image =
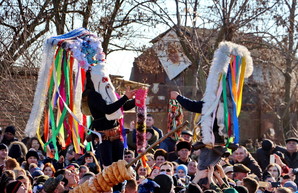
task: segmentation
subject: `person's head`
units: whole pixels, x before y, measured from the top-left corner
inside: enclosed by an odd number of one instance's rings
[[[279,179],[281,174],[281,168],[278,164],[274,163],[269,164],[266,168],[265,171],[269,172],[272,176],[273,177],[276,179]]]
[[[174,184],[173,179],[171,175],[161,174],[157,176],[154,179],[154,181],[161,187],[154,189],[154,193],[162,193],[160,192],[166,193],[170,193],[174,192]]]
[[[22,175],[26,175],[26,172],[23,168],[19,167],[18,168],[14,168],[13,171],[15,175],[15,177],[21,176]]]
[[[56,171],[52,163],[49,162],[45,164],[43,170],[44,175],[46,175],[50,177],[53,177]]]
[[[32,137],[28,142],[27,147],[28,149],[32,148],[36,150],[37,151],[42,149],[41,145],[36,137]]]
[[[192,160],[190,161],[189,162],[187,167],[188,169],[188,175],[194,175],[196,173],[196,169],[198,165],[197,161],[193,160]]]
[[[5,139],[10,140],[14,139],[16,131],[16,128],[13,126],[8,126],[8,128],[7,126],[5,130],[4,137]]]
[[[46,193],[63,193],[64,191],[64,186],[62,182],[62,181],[64,177],[64,176],[60,174],[56,177],[49,178],[49,179],[44,182],[43,189]]]
[[[126,182],[125,189],[124,193],[137,193],[137,187],[138,187],[137,183],[135,179],[131,179],[133,180],[127,180]]]
[[[152,127],[154,123],[154,119],[152,115],[153,114],[147,114],[146,122],[146,126],[148,127]]]
[[[27,191],[26,187],[22,182],[18,181],[14,181],[10,183],[6,186],[6,192],[13,193],[26,193]]]
[[[227,165],[229,164],[223,166],[223,168],[225,173],[228,178],[233,179],[234,172],[233,167],[232,165]]]
[[[244,165],[242,164],[235,164],[233,167],[234,175],[234,179],[237,180],[241,180],[246,177],[247,177],[248,173],[250,173],[251,170]]]
[[[246,177],[247,178],[243,178],[243,185],[248,189],[249,193],[254,193],[258,190],[259,186],[257,181],[256,180],[252,178]]]
[[[176,172],[179,178],[184,178],[188,173],[188,171],[187,166],[186,166],[183,164],[179,165],[178,165],[176,169]]]
[[[79,178],[82,178],[85,173],[89,172],[89,168],[87,166],[83,165],[82,164],[79,168]]]
[[[155,163],[158,167],[159,166],[167,160],[167,152],[163,149],[157,149],[154,154]]]
[[[71,187],[75,186],[78,182],[76,174],[67,169],[59,169],[55,174],[55,176],[57,176],[61,174],[63,175],[67,182],[67,186],[70,187]]]
[[[21,167],[20,166],[16,159],[13,158],[9,158],[5,160],[5,166],[6,170],[12,170],[17,167]]]
[[[124,153],[124,160],[128,163],[129,163],[135,158],[134,153],[132,150],[125,150]]]
[[[172,176],[173,176],[174,172],[174,168],[172,163],[168,161],[166,161],[160,165],[160,174],[166,174]]]
[[[7,158],[8,154],[8,148],[5,144],[1,143],[0,144],[0,160],[5,160]]]
[[[135,170],[138,176],[142,176],[147,177],[151,172],[151,170],[149,166],[145,167],[143,167],[143,166],[140,162],[136,167],[136,168]]]
[[[67,151],[66,154],[65,159],[69,161],[70,161],[75,158],[75,152],[73,148],[73,146],[69,146]]]
[[[190,142],[191,142],[193,135],[193,133],[189,130],[183,130],[181,133],[181,139],[182,137],[185,141]]]
[[[93,177],[96,175],[92,172],[88,172],[84,174],[80,179],[78,183],[79,185],[84,183],[84,182],[88,180],[92,177]]]
[[[36,163],[37,165],[39,157],[37,152],[35,150],[31,150],[27,152],[26,156],[26,160],[29,165],[32,163]]]
[[[286,140],[286,148],[289,153],[293,153],[298,152],[298,139],[293,137],[294,138],[290,138]]]
[[[93,152],[86,152],[84,156],[84,160],[86,164],[91,163],[93,163],[97,160]]]
[[[23,142],[17,141],[12,142],[9,146],[8,151],[8,156],[9,156],[18,160],[23,161],[25,160],[25,157],[28,151],[27,147],[26,146]]]
[[[183,160],[187,160],[189,157],[191,153],[191,144],[189,142],[185,141],[181,141],[177,143],[176,148],[177,154],[179,158],[179,159]]]
[[[242,146],[239,146],[233,153],[233,158],[235,162],[242,162],[247,156],[248,152],[246,148]]]
[[[262,145],[261,146],[263,150],[268,152],[272,150],[275,146],[273,142],[274,141],[272,141],[269,139],[265,139],[262,141]]]
[[[27,175],[22,175],[18,177],[17,176],[16,180],[21,182],[25,185],[26,189],[26,190],[31,191],[32,189],[32,187],[29,177],[25,176]]]
[[[146,161],[150,168],[155,164],[154,155],[150,153],[147,153],[146,155],[147,161]]]

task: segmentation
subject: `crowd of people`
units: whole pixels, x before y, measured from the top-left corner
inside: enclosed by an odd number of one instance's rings
[[[130,193],[141,192],[139,193],[162,192],[215,192],[240,193],[244,192],[255,193],[268,193],[272,192],[281,193],[297,192],[298,158],[298,138],[287,138],[285,147],[275,145],[270,139],[264,139],[257,151],[253,153],[249,152],[245,146],[240,146],[232,152],[225,154],[215,166],[210,165],[207,169],[199,170],[198,162],[200,155],[200,149],[194,149],[192,141],[193,133],[188,130],[183,130],[180,136],[170,136],[149,153],[146,154],[147,164],[145,165],[139,162],[133,166],[137,175],[135,179],[124,182],[121,192]],[[82,155],[75,152],[73,146],[69,146],[66,150],[59,151],[59,161],[47,156],[37,138],[32,138],[20,141],[15,137],[16,129],[12,126],[8,126],[1,137],[0,142],[0,163],[1,169],[0,188],[0,193],[4,192],[8,193],[31,192],[59,192],[57,193],[67,192],[76,186],[78,186],[102,171],[104,168],[101,162],[101,158],[92,152],[86,152]],[[148,115],[146,136],[148,143],[151,138],[157,139],[161,138],[163,134],[161,130],[153,126],[154,122],[152,115]],[[125,149],[123,159],[129,163],[136,157],[135,152],[133,129],[127,132],[128,138],[132,138],[129,143],[129,148]],[[131,127],[135,125],[132,122]],[[50,151],[54,151],[53,147]]]

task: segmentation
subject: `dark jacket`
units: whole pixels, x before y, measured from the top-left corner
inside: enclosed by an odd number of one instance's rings
[[[250,169],[252,173],[253,173],[258,176],[259,179],[261,179],[262,175],[262,171],[256,160],[254,159],[250,153],[248,153],[247,157],[241,162],[237,162],[235,163],[240,163],[244,165]]]
[[[94,119],[93,124],[92,122],[92,127],[99,131],[110,129],[118,126],[119,124],[118,120],[108,120],[105,116],[105,114],[111,114],[115,112],[123,106],[123,111],[128,110],[134,107],[135,107],[135,101],[134,99],[130,100],[128,100],[127,96],[123,95],[120,99],[113,103],[108,105],[106,103],[103,99],[101,95],[97,92],[93,90],[89,92],[88,97],[88,105],[91,113]]]
[[[182,107],[189,111],[197,113],[201,113],[202,111],[203,103],[205,102],[201,101],[198,101],[192,100],[186,97],[179,95],[177,96],[177,100],[181,105]]]

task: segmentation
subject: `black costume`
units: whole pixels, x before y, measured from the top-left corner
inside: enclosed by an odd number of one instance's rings
[[[123,110],[128,110],[135,107],[135,99],[129,100],[125,95],[115,102],[111,104],[107,105],[100,94],[94,90],[91,90],[88,94],[88,105],[91,113],[94,119],[92,126],[95,130],[103,134],[103,138],[102,143],[98,146],[101,160],[103,165],[108,166],[122,158],[123,160],[123,143],[121,139],[120,135],[119,120],[108,120],[105,116],[105,114],[112,114],[123,106]],[[105,131],[111,131],[115,132],[113,136],[109,136]]]

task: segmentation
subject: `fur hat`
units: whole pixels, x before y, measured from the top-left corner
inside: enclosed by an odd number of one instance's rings
[[[155,159],[159,156],[164,156],[167,160],[167,151],[166,151],[163,149],[157,149],[154,154],[154,159],[157,160]]]
[[[235,164],[233,167],[233,171],[235,172],[248,173],[251,171],[249,168],[242,164]]]
[[[39,159],[38,153],[34,150],[31,150],[27,152],[26,156],[26,160],[28,160],[28,158],[32,156],[37,158],[38,161]]]
[[[176,149],[177,152],[181,150],[182,149],[189,149],[187,150],[191,151],[191,147],[192,148],[190,143],[186,141],[180,141],[178,144],[177,142]]]
[[[0,150],[5,149],[8,151],[8,147],[3,143],[0,143]]]
[[[7,128],[6,126],[5,132],[9,132],[13,134],[14,136],[16,131],[16,130],[14,126],[8,126]]]
[[[160,193],[162,192],[167,193],[171,192],[174,183],[173,182],[173,178],[170,176],[166,174],[161,174],[157,175],[154,179],[154,181],[160,186],[159,188],[155,188],[155,193]]]
[[[6,186],[6,192],[12,193],[16,193],[22,184],[23,183],[19,181],[15,181],[10,183]]]

